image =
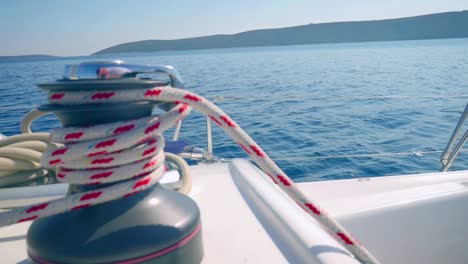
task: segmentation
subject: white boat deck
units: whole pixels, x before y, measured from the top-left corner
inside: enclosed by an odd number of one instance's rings
[[[300,188],[332,214],[360,240],[382,263],[468,263],[468,230],[465,226],[468,219],[468,171],[452,172],[319,182],[299,183]],[[276,209],[266,208],[260,199],[270,199],[261,196],[262,192],[277,187],[272,185],[261,191],[247,180],[250,174],[254,179],[260,173],[245,160],[236,160],[230,164],[226,163],[192,166],[193,186],[190,195],[200,207],[202,219],[202,227],[205,255],[202,263],[356,263],[347,257],[346,252],[327,238],[313,221],[307,226],[303,226],[304,213],[294,204],[288,204],[279,196],[273,199],[284,208],[288,207],[286,214],[277,216],[283,221],[277,223],[271,218]],[[13,226],[0,228],[0,249],[1,263],[27,263],[25,237],[29,223],[23,223]],[[40,196],[47,199],[65,194],[66,186],[55,186],[49,185],[32,189],[12,190],[0,190],[0,207],[22,204]],[[286,229],[291,233],[304,231],[305,236],[292,237],[284,234]],[[294,219],[298,220],[294,224],[288,225]],[[283,229],[277,227],[281,224],[286,225]],[[319,241],[331,246],[322,246]],[[46,193],[38,191],[46,189]],[[14,196],[18,198],[6,199]]]

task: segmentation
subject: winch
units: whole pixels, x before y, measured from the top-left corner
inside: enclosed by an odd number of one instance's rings
[[[155,88],[168,85],[183,89],[183,81],[175,69],[169,66],[144,66],[127,64],[121,61],[107,62],[90,62],[67,66],[62,80],[38,85],[49,92],[49,104],[39,106],[39,111],[52,112],[62,121],[63,128],[52,132],[52,141],[63,143],[64,147],[52,151],[49,157],[42,157],[52,166],[57,166],[57,179],[70,183],[69,195],[74,197],[66,206],[72,207],[69,211],[41,218],[33,222],[27,233],[27,249],[30,260],[35,263],[200,263],[203,256],[201,231],[200,212],[195,202],[186,195],[164,187],[158,183],[151,184],[164,173],[164,138],[156,133],[162,117],[152,115],[154,107],[179,114],[187,106],[148,100],[142,100],[105,103],[117,91]],[[66,104],[56,104],[66,92],[96,91],[90,98]],[[53,210],[54,204],[44,203],[28,209],[30,214],[45,208]],[[168,79],[139,78],[140,74],[150,74],[165,75]],[[131,134],[141,125],[144,133],[140,136]],[[134,167],[141,167],[139,172],[133,172]],[[143,128],[148,124],[153,129]],[[115,195],[122,196],[115,200]]]

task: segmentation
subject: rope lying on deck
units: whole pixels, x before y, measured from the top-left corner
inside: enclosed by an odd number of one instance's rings
[[[8,187],[16,184],[41,178],[53,173],[52,171],[44,169],[40,164],[40,160],[42,153],[51,147],[56,146],[49,141],[49,133],[36,133],[34,134],[22,134],[0,139],[0,187]]]
[[[93,184],[118,181],[129,177],[133,179],[104,188],[72,195],[53,201],[16,209],[0,214],[0,226],[9,225],[71,210],[75,210],[127,196],[146,189],[159,181],[165,170],[161,165],[164,159],[163,151],[164,139],[160,134],[188,114],[192,107],[205,114],[226,132],[290,198],[328,230],[330,234],[363,263],[379,263],[376,259],[340,225],[335,221],[315,202],[306,197],[293,182],[244,131],[221,110],[203,97],[187,91],[166,86],[149,89],[144,89],[109,91],[87,91],[53,92],[49,94],[49,103],[61,105],[147,101],[176,102],[176,106],[160,117],[154,116],[128,121],[85,127],[62,128],[53,130],[51,134],[51,141],[65,143],[64,147],[50,149],[42,155],[41,163],[44,167],[57,168],[57,179],[76,184]]]

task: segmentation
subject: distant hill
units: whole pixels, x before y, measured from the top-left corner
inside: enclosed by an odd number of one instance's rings
[[[35,60],[48,59],[53,58],[57,58],[56,56],[46,55],[19,55],[17,56],[0,56],[0,62],[9,61],[18,61]]]
[[[93,54],[164,51],[221,48],[250,47],[292,45],[311,44],[380,41],[412,40],[454,38],[468,38],[468,11],[433,14],[403,18],[369,21],[322,23],[283,28],[256,30],[229,35],[218,35],[172,40],[146,40],[121,44],[104,49]]]

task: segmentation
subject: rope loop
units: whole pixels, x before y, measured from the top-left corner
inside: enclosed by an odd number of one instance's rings
[[[363,263],[379,263],[376,259],[317,203],[309,199],[296,185],[244,131],[226,114],[211,102],[197,94],[167,86],[149,89],[134,89],[130,90],[49,92],[49,103],[59,105],[92,104],[145,101],[153,101],[175,103],[175,106],[163,115],[122,122],[85,127],[60,128],[52,131],[51,138],[53,142],[64,143],[62,147],[50,148],[41,156],[41,165],[47,168],[57,168],[57,177],[60,181],[81,184],[96,184],[124,180],[129,180],[108,187],[71,195],[61,199],[26,207],[14,209],[0,214],[0,227],[67,211],[79,209],[131,195],[148,188],[159,181],[166,169],[163,165],[165,156],[163,151],[164,139],[160,133],[174,125],[191,111],[192,107],[205,114],[227,133],[285,193],[312,217],[328,230],[331,235]],[[107,96],[97,96],[103,94]]]

